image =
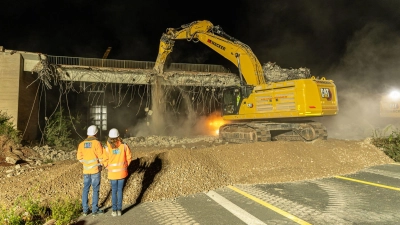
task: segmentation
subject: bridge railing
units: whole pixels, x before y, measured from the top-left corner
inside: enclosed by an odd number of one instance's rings
[[[54,56],[48,55],[47,58],[50,64],[65,65],[89,66],[98,67],[106,67],[119,68],[142,69],[153,69],[155,62],[145,61],[121,60],[110,59],[88,58],[76,57],[58,56]],[[227,73],[231,71],[220,65],[208,64],[199,64],[177,63],[172,63],[164,68],[164,72],[169,70],[174,71],[187,71],[210,72],[220,72]]]

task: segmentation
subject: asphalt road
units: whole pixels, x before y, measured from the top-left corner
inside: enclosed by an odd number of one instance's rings
[[[203,193],[177,198],[173,200],[143,203],[135,206],[125,206],[122,217],[111,217],[111,209],[106,208],[106,214],[96,217],[88,216],[80,218],[77,224],[93,225],[118,224],[140,224],[144,225],[167,224],[227,224],[231,225],[250,224],[350,224],[376,225],[380,224],[388,225],[400,224],[400,164],[388,164],[368,168],[353,174],[322,179],[289,183],[246,185],[235,185]]]

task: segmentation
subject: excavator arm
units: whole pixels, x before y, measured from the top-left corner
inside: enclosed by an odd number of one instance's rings
[[[243,85],[243,78],[247,85],[253,85],[255,86],[266,83],[263,73],[262,66],[250,48],[250,47],[225,33],[219,26],[215,26],[209,21],[204,20],[202,21],[197,21],[184,25],[177,29],[173,28],[168,28],[166,32],[162,36],[160,40],[159,52],[157,58],[154,69],[157,73],[162,74],[165,62],[167,57],[173,50],[175,40],[184,40],[197,42],[201,42],[233,63],[238,67],[242,83]]]

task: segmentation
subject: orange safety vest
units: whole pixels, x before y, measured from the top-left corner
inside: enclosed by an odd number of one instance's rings
[[[101,171],[101,164],[103,156],[103,148],[100,142],[94,137],[89,137],[79,144],[77,154],[77,158],[83,165],[83,174],[95,174]]]
[[[104,166],[107,168],[108,172],[108,179],[113,180],[122,179],[128,176],[128,167],[132,160],[131,150],[130,149],[128,145],[119,143],[119,146],[116,148],[112,148],[108,141],[106,148],[105,146]]]

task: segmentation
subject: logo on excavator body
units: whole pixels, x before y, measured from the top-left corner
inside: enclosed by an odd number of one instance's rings
[[[225,47],[209,39],[208,38],[207,42],[212,44],[217,47],[223,50],[225,50]]]
[[[321,97],[324,98],[328,99],[326,100],[331,100],[332,96],[331,92],[329,88],[322,88],[320,89],[321,93]]]

